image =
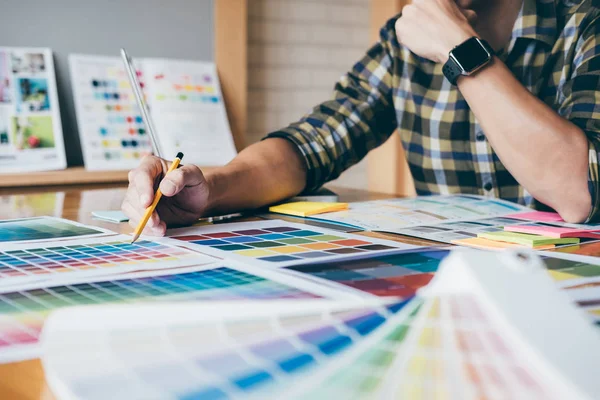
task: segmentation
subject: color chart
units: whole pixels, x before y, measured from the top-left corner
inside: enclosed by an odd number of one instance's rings
[[[260,305],[248,304],[248,315],[198,318],[203,312],[196,310],[189,319],[167,327],[153,324],[131,328],[106,328],[102,336],[115,338],[109,342],[102,341],[100,335],[88,335],[83,332],[73,334],[59,328],[59,323],[54,323],[75,347],[74,351],[61,348],[61,343],[53,341],[51,327],[45,345],[44,366],[62,381],[62,387],[68,387],[75,398],[127,398],[135,393],[142,398],[150,396],[185,399],[206,399],[237,398],[244,395],[254,395],[260,398],[293,398],[301,386],[296,383],[368,340],[397,313],[408,313],[412,306],[406,307],[407,303],[396,303],[383,307],[358,307],[354,310],[322,310],[317,313],[263,312],[261,316],[251,316]],[[78,357],[82,352],[78,348],[98,348],[98,355],[93,366]],[[144,350],[148,346],[162,351],[152,351],[150,359]],[[211,314],[225,315],[218,307]],[[70,321],[79,316],[71,313]],[[94,371],[86,371],[86,367],[92,367]]]
[[[482,196],[466,195],[453,195],[451,196],[424,196],[413,198],[404,198],[351,203],[349,210],[319,215],[313,219],[341,223],[358,227],[365,230],[389,232],[396,233],[405,228],[449,222],[472,220],[483,218],[501,216],[527,210],[530,210],[517,204],[497,199],[490,199]]]
[[[45,246],[41,244],[6,244],[0,251],[0,287],[31,284],[50,279],[54,282],[65,280],[82,279],[89,276],[115,274],[140,270],[156,269],[207,264],[215,259],[183,248],[146,240],[140,240],[131,245],[129,236],[119,235],[104,238],[67,240],[58,245],[54,242]]]
[[[268,300],[309,299],[327,297],[348,298],[342,293],[337,293],[329,288],[324,288],[287,278],[275,279],[267,278],[265,274],[246,272],[238,268],[214,264],[201,267],[179,268],[168,272],[160,271],[130,274],[111,279],[96,277],[85,282],[60,285],[52,285],[27,290],[7,291],[0,291],[0,362],[6,362],[38,355],[36,346],[44,320],[51,312],[60,308],[81,305],[115,304],[139,302],[190,301],[227,301],[244,299],[253,300]]]
[[[174,155],[181,151],[185,153],[186,163],[207,166],[217,166],[224,165],[233,159],[237,153],[228,120],[215,64],[207,62],[144,58],[141,62],[147,81],[146,90],[153,118],[163,154]]]
[[[185,242],[194,249],[221,258],[232,258],[255,265],[269,265],[277,267],[288,265],[298,264],[321,259],[338,258],[346,256],[375,255],[379,253],[416,248],[415,246],[363,236],[347,234],[314,227],[307,228],[303,225],[274,220],[246,223],[235,223],[224,225],[185,228],[169,231],[168,235],[172,239]]]
[[[440,263],[448,254],[449,250],[425,250],[407,251],[399,254],[369,257],[369,258],[306,264],[288,267],[285,269],[334,282],[378,296],[391,296],[405,298],[414,296],[418,289],[428,284],[437,270]]]
[[[118,57],[110,57],[75,55],[69,57],[78,126],[86,170],[132,169],[136,167],[143,156],[152,153],[152,146],[138,108],[123,65]],[[144,83],[144,77],[141,71],[138,71],[140,82]]]
[[[206,166],[224,165],[237,154],[231,133],[214,63],[145,58],[135,60],[137,72],[155,127],[158,143],[163,157],[183,150],[188,163]],[[70,60],[75,103],[86,168],[96,170],[119,169],[130,169],[137,166],[141,157],[152,152],[152,146],[138,108],[122,62],[120,58],[82,55],[71,55]],[[185,151],[194,148],[193,152]]]
[[[100,228],[86,226],[69,220],[49,217],[37,217],[33,218],[29,218],[9,220],[0,220],[0,243],[5,242],[16,243],[14,242],[36,241],[53,240],[67,238],[82,237],[89,237],[102,235],[115,234],[111,232]]]

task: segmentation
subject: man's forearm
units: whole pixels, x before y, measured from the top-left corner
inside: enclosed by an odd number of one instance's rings
[[[301,192],[306,184],[306,170],[304,161],[294,144],[284,139],[271,138],[252,145],[244,150],[231,162],[226,166],[210,171],[205,174],[209,187],[209,194],[207,214],[213,215],[224,214],[241,210],[261,207],[293,196]]]
[[[507,67],[496,58],[494,63],[473,76],[459,78],[458,86],[481,125],[491,145],[503,163],[519,183],[523,185],[535,198],[557,210],[566,221],[581,222],[587,217],[591,207],[591,202],[587,184],[588,158],[588,144],[585,134],[578,127],[561,117],[553,110],[534,96],[518,82]]]

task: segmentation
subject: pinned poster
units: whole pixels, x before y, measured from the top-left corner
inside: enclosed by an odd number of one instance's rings
[[[65,169],[67,164],[64,147],[63,136],[57,92],[56,80],[51,49],[45,48],[18,48],[0,47],[0,173],[8,173]]]
[[[229,125],[214,63],[160,59],[135,59],[134,63],[156,130],[157,139],[162,153],[168,155],[185,152],[187,162],[203,166],[217,166],[226,164],[237,154]],[[135,168],[144,156],[152,152],[151,141],[139,110],[122,61],[119,57],[109,57],[82,55],[70,55],[70,65],[79,132],[86,170],[114,170]]]

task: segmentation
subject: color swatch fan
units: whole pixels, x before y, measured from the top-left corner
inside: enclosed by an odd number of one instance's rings
[[[53,170],[66,168],[66,161],[52,52],[46,48],[10,48],[0,47],[0,173]]]

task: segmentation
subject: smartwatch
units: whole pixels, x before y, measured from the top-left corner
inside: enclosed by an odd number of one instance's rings
[[[446,78],[455,86],[460,76],[468,76],[473,74],[487,65],[491,62],[494,52],[490,45],[486,41],[476,37],[472,37],[454,48],[450,51],[448,60],[443,67],[443,72]]]

